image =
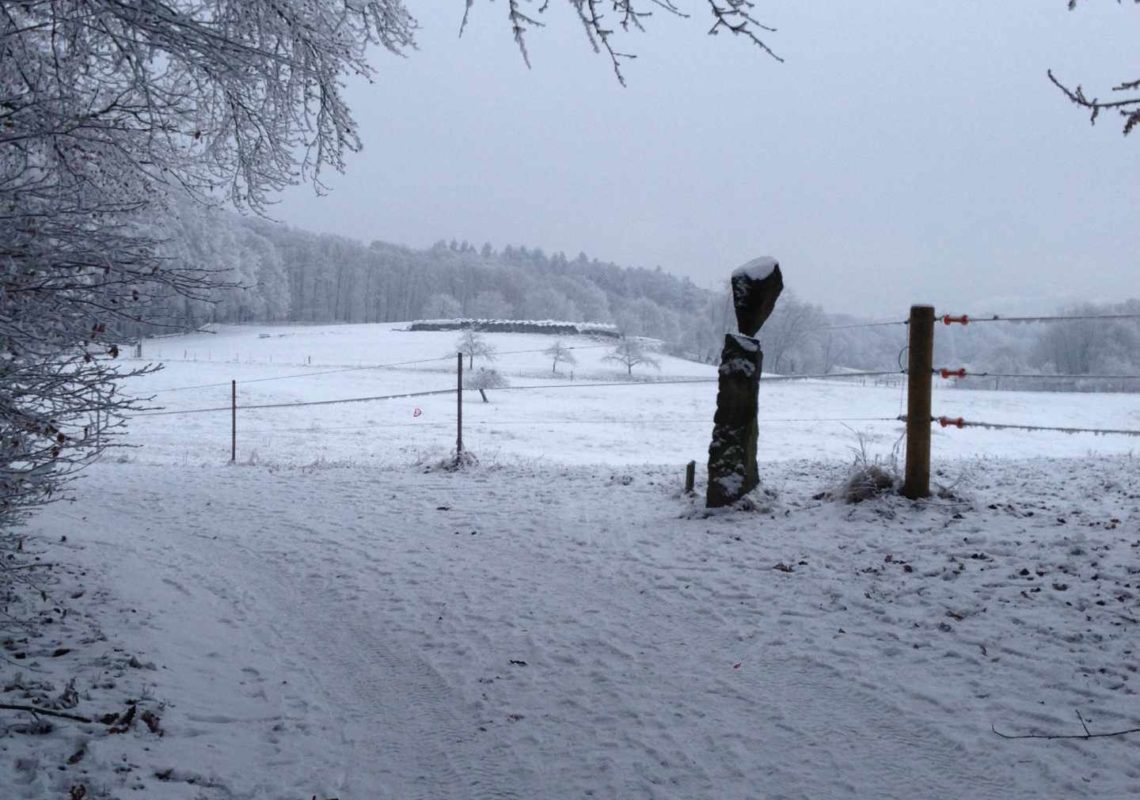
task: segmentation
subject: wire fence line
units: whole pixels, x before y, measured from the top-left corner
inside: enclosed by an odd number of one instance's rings
[[[1035,315],[1029,316],[992,314],[987,316],[977,316],[968,314],[954,315],[944,313],[937,316],[945,325],[990,322],[1029,323],[1098,320],[1140,320],[1140,313],[1100,314]],[[908,320],[883,321],[867,322],[820,326],[815,330],[826,331],[849,330],[884,327],[905,326],[910,324]]]
[[[1001,315],[977,316],[966,314],[956,316],[948,314],[942,314],[939,318],[945,325],[999,322],[1020,323],[1057,322],[1099,320],[1140,320],[1140,313],[1123,313],[1119,314],[1082,314],[1060,315],[1014,316]]]
[[[1140,375],[1083,375],[977,372],[939,368],[933,370],[933,374],[948,378],[1018,378],[1052,380],[1140,380]],[[691,383],[716,383],[716,378],[693,378],[687,379],[640,381],[590,382],[577,382],[566,384],[540,384],[502,387],[497,390],[509,390],[644,385],[661,385]],[[843,373],[824,373],[800,375],[776,375],[763,377],[765,383],[811,380],[835,380],[888,377],[906,377],[907,369],[890,370]],[[321,371],[291,375],[249,379],[240,382],[244,385],[349,372],[450,361],[454,356]],[[151,395],[207,388],[230,388],[231,381],[155,390]],[[319,401],[325,403],[390,399],[387,395],[367,398],[352,398],[341,401]],[[204,413],[212,409],[199,409],[176,413]],[[513,351],[509,354],[528,353],[537,351]],[[175,413],[163,411],[146,413]]]
[[[139,413],[137,417],[174,416],[230,412],[234,417],[235,432],[237,412],[328,406],[461,394],[463,387],[319,400],[245,404],[238,407],[235,382],[217,382],[160,390],[154,394],[231,386],[235,390],[230,405],[178,410],[163,409]],[[928,357],[919,367],[912,361],[909,371],[900,364],[899,369],[799,375],[776,375],[763,378],[765,384],[812,380],[847,381],[871,378],[908,377],[916,369],[946,378],[988,378],[1069,381],[1140,381],[1140,375],[1095,375],[1073,376],[1046,374],[934,369]],[[691,377],[652,381],[580,381],[568,383],[548,382],[496,387],[495,391],[559,391],[718,383],[717,377]],[[1074,427],[968,421],[961,418],[931,417],[931,422],[960,428],[1077,434],[1140,436],[1140,430]],[[500,426],[613,425],[708,424],[708,420],[682,419],[655,420],[643,417],[622,419],[612,418],[584,420],[470,420],[468,426],[479,428]],[[317,377],[326,375],[444,363],[457,357],[449,354],[437,357],[341,368],[311,370],[301,373],[271,376],[243,381],[243,385]],[[1139,314],[1075,314],[1044,316],[1000,316],[976,317],[943,315],[942,322],[946,325],[976,322],[1005,322],[1016,323],[1140,319]],[[788,417],[763,419],[762,424],[886,422],[908,421],[905,415],[893,417]],[[823,326],[821,330],[848,330],[910,325],[911,350],[919,327],[915,314],[922,311],[933,317],[933,309],[914,307],[911,320],[870,322]],[[345,426],[338,429],[353,431],[372,428],[451,425],[432,421]],[[494,355],[505,356],[550,352],[550,347],[505,351]],[[327,429],[310,426],[306,428],[274,429],[270,432],[312,433]],[[611,343],[565,346],[565,350],[581,350],[613,347]],[[928,399],[919,417],[912,408],[911,420],[920,421],[930,410]],[[926,329],[926,348],[933,352],[932,329]],[[462,448],[462,408],[458,412],[459,448]],[[925,390],[929,397],[929,379],[925,379],[927,386]],[[908,437],[920,435],[908,430]],[[927,427],[918,421],[920,431]]]
[[[669,417],[661,418],[632,417],[595,420],[481,420],[470,424],[491,427],[502,425],[584,425],[607,424],[637,424],[656,425],[680,423],[705,424],[712,426],[712,417],[690,418],[679,418]],[[861,422],[896,422],[898,417],[812,417],[808,418],[778,417],[766,417],[760,416],[757,421],[762,424],[771,423]]]
[[[1005,315],[974,316],[966,314],[955,316],[944,314],[939,318],[947,325],[957,323],[964,324],[986,322],[1026,323],[1071,321],[1140,319],[1140,313],[1134,314],[1009,316]],[[454,357],[450,354],[440,357],[319,370],[244,380],[243,384],[270,382],[301,379],[336,374],[414,366],[448,361]],[[891,320],[824,326],[816,328],[822,331],[834,331],[901,326],[909,325],[909,320]],[[153,395],[203,389],[228,387],[230,382],[218,382],[166,388],[153,391]],[[546,352],[548,347],[497,352],[495,356],[505,356]],[[588,350],[614,347],[612,343],[592,345],[567,345],[566,350]],[[1039,377],[1077,377],[1140,380],[1140,376],[1043,376]],[[998,377],[1005,378],[1038,376],[991,373],[974,373],[975,377]],[[770,377],[766,380],[783,380],[806,379],[810,376]],[[813,378],[836,377],[831,375],[818,375]],[[871,377],[872,373],[863,373],[863,377]]]
[[[712,417],[691,417],[687,418],[665,417],[627,417],[587,420],[564,419],[558,420],[545,419],[525,420],[521,419],[499,420],[465,420],[464,427],[481,428],[528,426],[536,427],[574,425],[648,425],[655,426],[681,424],[696,424],[712,426]],[[243,426],[244,432],[257,434],[288,433],[316,433],[358,431],[394,428],[454,428],[454,420],[422,420],[415,422],[385,423],[362,423],[358,425],[328,427],[317,425],[290,428]],[[759,424],[778,423],[801,423],[898,422],[898,417],[820,417],[802,418],[780,417],[759,417]]]
[[[1077,380],[1140,380],[1140,375],[1074,374],[1021,373],[978,372],[967,370],[940,369],[933,369],[933,374],[945,378],[956,378],[960,379],[984,377],[995,378],[1016,378],[1072,381]]]
[[[454,360],[454,355],[440,357],[382,364],[347,367],[257,378],[242,380],[243,384],[271,382],[361,371],[384,369]],[[197,389],[231,387],[231,381],[168,388],[156,390],[151,394],[171,393]]]
[[[677,379],[638,381],[589,382],[577,382],[565,384],[537,384],[500,387],[497,391],[585,388],[629,386],[653,386],[687,384],[714,384],[718,382],[718,378],[679,378]],[[896,370],[888,371],[794,375],[779,375],[762,377],[762,383],[783,382],[826,379],[839,380],[889,376],[895,376],[901,374]]]
[[[931,417],[931,422],[947,427],[1036,432],[1085,433],[1100,435],[1140,436],[1140,430],[1052,426],[974,421],[944,417]],[[639,424],[644,425],[710,423],[706,418],[660,418],[633,417],[583,420],[470,420],[467,424],[473,427],[514,426]],[[320,401],[308,401],[243,405],[235,408],[242,411],[272,410],[448,395],[456,395],[457,389],[447,389]],[[252,433],[309,433],[331,431],[352,431],[383,428],[430,427],[451,427],[452,421],[425,420],[418,422],[390,423],[365,423],[358,425],[329,428],[316,424],[302,428],[284,428],[252,429]],[[573,389],[691,384],[716,382],[707,379],[675,380],[677,381],[565,384],[507,387],[497,390]],[[759,417],[760,424],[791,423],[906,422],[908,418],[904,413],[893,417]],[[197,409],[148,412],[134,415],[140,417],[172,416],[235,411],[234,406]]]
[[[944,314],[939,318],[947,325],[957,323],[964,324],[986,322],[1030,323],[1037,322],[1140,319],[1140,312],[1135,314],[1014,316],[1002,315],[976,316],[965,314],[958,316]],[[454,357],[450,354],[438,357],[313,371],[246,380],[242,383],[256,383],[307,378],[326,375],[411,366],[447,361]],[[827,331],[851,330],[909,325],[909,320],[891,320],[822,326],[816,330]],[[210,388],[219,388],[230,386],[229,382],[216,382],[155,390],[152,394],[160,394]],[[549,347],[498,352],[495,356],[503,356],[546,352]],[[592,345],[566,345],[565,350],[583,350],[614,347],[612,343]],[[994,374],[990,377],[1025,377],[1029,376],[999,375]],[[1096,376],[1101,377],[1113,377],[1140,378],[1140,376]]]
[[[548,419],[526,420],[477,420],[465,422],[465,426],[490,428],[499,426],[610,425],[713,424],[709,418],[659,418],[629,417],[594,420],[552,420]],[[1086,433],[1100,435],[1140,436],[1140,430],[1057,426],[1044,426],[1008,423],[995,423],[944,417],[932,417],[930,422],[940,424],[944,427],[989,429],[994,430],[1022,430],[1032,432],[1057,432],[1069,434]],[[245,427],[246,431],[252,433],[310,433],[369,430],[375,429],[421,427],[448,428],[455,426],[453,421],[426,420],[418,422],[390,423],[364,423],[359,425],[328,427],[316,425],[300,428],[269,428]],[[797,423],[906,422],[905,414],[891,417],[759,417],[759,423]]]
[[[764,383],[806,380],[821,380],[825,379],[834,380],[878,377],[895,376],[905,375],[905,370],[876,371],[796,375],[782,375],[772,376],[761,378]]]
[[[456,394],[457,389],[446,389],[416,392],[408,392],[386,395],[316,401],[306,401],[241,405],[235,407],[241,411],[322,406],[368,402],[452,394]],[[186,415],[219,412],[232,412],[235,408],[234,404],[226,406],[183,410],[164,410],[145,412],[133,415],[136,418],[144,417]]]
[[[817,328],[817,330],[825,331],[846,330],[885,327],[904,326],[908,324],[909,320],[892,320],[890,321],[866,322],[824,326]]]
[[[1119,435],[1124,436],[1140,437],[1140,430],[1130,429],[1087,428],[1079,427],[1049,426],[1009,423],[997,423],[966,420],[962,418],[938,417],[932,417],[930,422],[939,424],[943,427],[968,428],[977,428],[993,430],[1016,430],[1032,432],[1057,432],[1069,434]],[[906,420],[904,416],[899,418],[902,422]]]
[[[693,384],[716,384],[717,378],[682,378],[676,379],[648,381],[580,382],[553,384],[537,384],[497,387],[493,391],[510,391],[639,387]],[[314,401],[299,401],[275,403],[242,404],[236,407],[241,411],[308,407],[369,402],[453,394],[458,393],[456,388]],[[762,379],[765,383],[800,380],[837,379],[841,380],[888,375],[898,375],[896,371],[884,372],[850,373],[821,375],[787,376],[774,376]],[[233,412],[235,405],[230,405],[188,409],[146,411],[135,414],[135,418],[159,416],[168,416],[228,412]],[[230,387],[232,382],[218,385]]]

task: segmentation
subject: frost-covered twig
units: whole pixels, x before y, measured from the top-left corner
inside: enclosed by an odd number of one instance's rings
[[[1075,739],[1084,740],[1124,736],[1131,734],[1140,733],[1140,727],[1106,732],[1092,733],[1089,728],[1079,710],[1076,713],[1084,730],[1084,734],[1010,734],[1001,732],[991,725],[992,732],[1003,739],[1031,739],[1054,740]]]
[[[1140,96],[1136,95],[1117,100],[1102,100],[1097,97],[1088,98],[1080,84],[1070,87],[1055,76],[1052,70],[1047,70],[1047,77],[1075,105],[1089,111],[1091,124],[1095,124],[1102,111],[1117,111],[1124,120],[1123,133],[1127,136],[1140,122]],[[1140,80],[1126,80],[1112,87],[1112,92],[1140,92]],[[1079,0],[1069,0],[1068,7],[1071,12],[1076,8]]]
[[[34,714],[59,718],[85,723],[93,723],[92,719],[78,715],[41,708],[33,706],[12,704],[0,704],[0,710],[9,710],[20,711]]]

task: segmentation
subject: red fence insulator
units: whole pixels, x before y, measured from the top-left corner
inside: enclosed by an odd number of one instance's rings
[[[950,325],[956,323],[964,325],[969,325],[969,315],[965,314],[958,316],[953,316],[948,314],[942,316],[942,321],[944,325]]]
[[[953,426],[960,429],[965,427],[965,421],[962,417],[956,418],[951,418],[944,416],[937,418],[937,422],[944,428]]]
[[[968,376],[965,368],[961,368],[957,370],[943,368],[938,371],[942,379],[947,379],[952,377],[957,378],[964,378]]]

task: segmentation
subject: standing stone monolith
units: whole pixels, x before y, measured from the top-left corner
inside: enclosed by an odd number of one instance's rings
[[[709,450],[707,508],[730,506],[754,489],[759,483],[757,459],[758,433],[758,393],[763,357],[758,340],[753,338],[771,314],[783,286],[782,276],[777,260],[762,256],[733,271],[731,282],[735,309],[740,334],[727,334],[721,360],[713,435]]]

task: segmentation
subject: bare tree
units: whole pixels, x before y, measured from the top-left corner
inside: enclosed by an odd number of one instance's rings
[[[482,335],[473,330],[466,330],[457,341],[456,346],[457,351],[467,356],[469,360],[468,368],[473,369],[473,363],[476,356],[488,361],[494,361],[496,350]]]
[[[794,357],[798,350],[820,324],[822,316],[822,310],[798,299],[792,293],[787,292],[759,333],[760,340],[772,372],[780,372],[783,365],[792,361],[802,361],[806,359]],[[792,364],[793,369],[798,365]]]
[[[631,376],[633,367],[643,365],[651,366],[660,370],[660,362],[650,354],[641,340],[630,337],[623,337],[611,352],[603,357],[603,361],[611,361],[619,363],[627,368],[627,374]]]
[[[562,362],[568,365],[573,365],[577,364],[577,360],[570,347],[566,346],[561,340],[557,340],[549,347],[543,353],[552,359],[552,372],[556,374],[558,364]]]
[[[504,388],[508,386],[508,381],[495,369],[480,368],[477,372],[471,373],[465,382],[468,388],[479,391],[484,403],[489,402],[485,391],[491,389]]]
[[[1096,96],[1089,97],[1081,85],[1070,85],[1062,82],[1052,71],[1048,69],[1047,74],[1050,81],[1067,96],[1069,100],[1090,113],[1090,120],[1094,125],[1102,111],[1116,112],[1124,119],[1123,132],[1127,136],[1140,122],[1140,79],[1136,79],[1123,81],[1112,87],[1113,99],[1103,100]],[[1079,0],[1068,0],[1068,10],[1075,10]]]

